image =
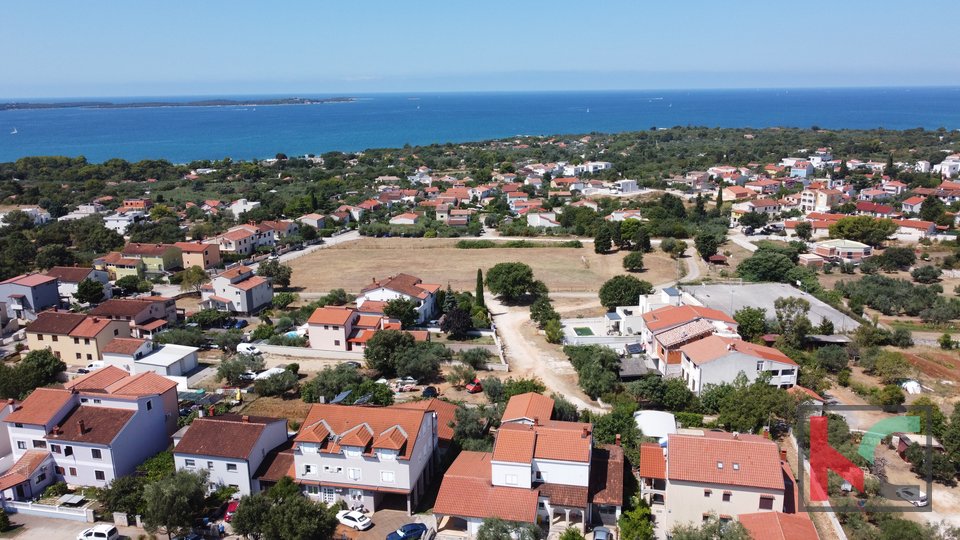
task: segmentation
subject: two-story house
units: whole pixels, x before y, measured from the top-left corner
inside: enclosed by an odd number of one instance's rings
[[[393,408],[380,408],[323,404],[314,404],[294,441],[294,464],[295,478],[308,496],[328,504],[344,501],[348,507],[361,507],[374,512],[387,497],[405,499],[409,514],[422,495],[433,473],[438,442],[437,416],[433,411]]]
[[[800,209],[804,214],[808,214],[812,212],[829,212],[833,207],[838,206],[841,202],[843,193],[835,189],[804,189],[800,195]]]
[[[688,388],[697,395],[710,386],[733,382],[741,372],[752,382],[762,375],[770,376],[769,383],[780,388],[790,388],[797,384],[798,370],[797,363],[775,348],[755,344],[734,338],[712,335],[680,347],[682,377]]]
[[[35,390],[3,421],[7,423],[15,459],[19,460],[29,452],[40,451],[52,457],[55,467],[49,474],[55,479],[82,486],[103,487],[116,478],[131,474],[144,460],[166,448],[169,443],[170,425],[175,427],[177,418],[176,382],[151,373],[130,377],[119,369],[107,368],[69,382],[66,389],[42,388]]]
[[[175,324],[182,315],[182,310],[177,308],[175,299],[158,296],[144,296],[131,299],[124,298],[112,299],[102,303],[90,311],[89,315],[110,319],[116,321],[124,321],[129,327],[129,331],[126,337],[149,338],[167,328],[171,324]]]
[[[243,213],[253,210],[261,206],[260,201],[250,201],[244,198],[241,198],[231,203],[228,208],[235,219],[239,219]]]
[[[701,338],[715,334],[737,337],[737,322],[724,312],[704,307],[684,305],[680,306],[669,305],[644,313],[641,317],[643,321],[640,333],[642,345],[663,377],[676,377],[681,375],[681,358],[680,347]]]
[[[173,435],[174,447],[174,461],[177,470],[207,471],[210,491],[222,486],[235,487],[240,495],[248,495],[260,491],[260,486],[253,476],[269,453],[287,441],[287,420],[252,416],[223,415],[196,419]]]
[[[369,286],[362,288],[361,295],[356,299],[358,308],[362,309],[365,301],[380,301],[387,302],[391,300],[403,298],[411,301],[415,304],[418,314],[417,323],[423,323],[431,319],[436,310],[435,297],[440,288],[440,284],[425,284],[421,278],[402,273],[390,277],[381,282],[374,278]]]
[[[56,279],[59,296],[62,304],[68,305],[72,303],[77,302],[76,295],[80,282],[87,279],[98,282],[102,285],[104,294],[104,299],[110,299],[112,296],[112,287],[109,281],[109,276],[108,272],[90,267],[75,267],[55,266],[46,272],[47,276],[52,277]]]
[[[546,523],[551,532],[559,532],[571,526],[585,532],[591,524],[613,524],[620,515],[623,499],[624,460],[622,448],[618,445],[593,448],[592,426],[586,423],[551,420],[554,400],[538,394],[529,393],[512,397],[507,406],[491,452],[462,452],[444,475],[434,508],[441,534],[455,532],[473,538],[484,519],[493,518],[530,523]]]
[[[110,279],[115,280],[130,276],[141,278],[145,271],[144,263],[140,258],[124,257],[122,253],[118,252],[110,252],[103,256],[94,259],[93,264],[94,268],[107,272]]]
[[[363,352],[368,341],[380,330],[401,330],[400,321],[383,316],[382,312],[385,302],[367,301],[363,310],[358,310],[342,306],[327,306],[314,310],[307,322],[308,334],[311,348],[322,350]],[[417,341],[429,341],[429,331],[405,330]]]
[[[244,256],[252,255],[260,246],[274,247],[276,243],[275,232],[271,229],[265,229],[255,225],[245,224],[232,228],[221,235],[205,239],[203,243],[217,244],[221,252]]]
[[[640,496],[651,505],[657,538],[666,538],[666,533],[677,525],[697,525],[711,517],[717,517],[722,521],[732,521],[739,515],[760,512],[794,512],[793,490],[795,482],[788,466],[783,463],[776,443],[761,436],[700,430],[683,429],[668,435],[666,446],[662,448],[657,443],[641,443],[639,464]]]
[[[187,269],[196,266],[207,269],[219,266],[221,261],[219,245],[199,242],[177,242],[174,245],[181,250],[182,262],[182,268]]]
[[[127,323],[98,316],[52,310],[41,313],[36,320],[26,327],[27,346],[31,350],[48,349],[58,358],[68,364],[84,366],[93,361],[100,360],[104,347],[116,337],[130,337],[130,328]]]
[[[3,304],[4,310],[4,319],[18,319],[30,321],[36,319],[39,313],[49,308],[58,306],[60,300],[56,277],[39,274],[24,274],[0,282],[0,300]]]
[[[140,259],[143,263],[143,269],[145,273],[153,275],[166,273],[174,269],[182,268],[182,262],[181,249],[174,244],[155,244],[132,243],[125,245],[121,253],[125,259]]]
[[[273,289],[271,281],[267,278],[255,275],[252,269],[242,265],[238,265],[217,275],[210,283],[204,285],[201,291],[202,300],[201,307],[222,311],[251,314],[259,311],[271,304],[273,297]]]

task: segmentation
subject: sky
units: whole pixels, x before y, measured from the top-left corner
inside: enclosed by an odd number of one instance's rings
[[[278,2],[238,0],[84,0],[5,0],[0,25],[0,99],[70,97],[279,94],[346,95],[350,93],[658,89],[887,86],[960,86],[960,56],[955,39],[937,30],[936,21],[960,21],[960,4],[957,0],[801,2],[782,0],[678,0],[655,2],[647,0],[488,0],[468,2],[456,0],[293,0]]]

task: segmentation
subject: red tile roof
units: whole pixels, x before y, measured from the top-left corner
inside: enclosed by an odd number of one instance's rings
[[[421,426],[428,411],[405,409],[389,407],[373,407],[318,404],[313,404],[295,440],[299,442],[321,443],[320,453],[339,453],[342,446],[360,446],[369,451],[367,447],[373,442],[388,444],[381,439],[389,430],[399,427],[407,438],[407,443],[398,453],[398,459],[409,459],[416,445]],[[396,441],[396,435],[392,435],[392,441]],[[331,437],[323,436],[326,431]]]
[[[758,358],[793,365],[798,365],[794,361],[780,351],[774,348],[755,344],[738,339],[713,335],[693,342],[683,346],[679,349],[695,364],[700,365],[736,353],[744,354]]]
[[[393,405],[394,408],[403,408],[432,411],[437,414],[438,430],[438,438],[441,442],[446,443],[452,442],[456,415],[457,405],[449,402],[434,398],[425,400],[414,401]]]
[[[29,287],[35,287],[47,283],[56,281],[56,278],[42,274],[26,274],[18,276],[0,282],[0,284],[14,284]]]
[[[25,328],[28,333],[48,334],[67,335],[86,319],[86,315],[77,313],[72,313],[60,311],[45,311],[38,314],[36,319]]]
[[[331,306],[326,306],[315,310],[308,320],[308,324],[329,325],[345,325],[353,316],[355,312],[352,308]]]
[[[31,475],[45,462],[52,457],[48,451],[42,450],[28,450],[21,456],[7,472],[0,477],[0,492],[14,487],[19,484],[30,481]]]
[[[177,387],[177,383],[173,380],[153,372],[146,372],[123,379],[112,384],[105,389],[107,393],[116,395],[133,396],[140,396],[157,395],[162,394]]]
[[[238,289],[246,291],[270,282],[267,278],[260,276],[251,276],[249,278],[232,284],[232,286]]]
[[[69,390],[86,391],[105,391],[107,387],[123,379],[129,377],[129,373],[122,369],[115,366],[107,366],[107,367],[93,371],[89,373],[75,378],[64,384],[64,387]]]
[[[381,288],[397,292],[415,298],[424,299],[428,297],[430,293],[434,293],[439,289],[439,285],[435,285],[423,284],[421,279],[411,275],[402,273],[390,277],[383,282],[379,282],[375,280],[368,286],[362,289],[362,293]]]
[[[666,479],[666,462],[664,456],[663,449],[656,443],[640,443],[640,450],[639,475],[642,478]]]
[[[642,315],[648,329],[653,332],[673,327],[701,318],[720,321],[732,324],[737,324],[729,315],[721,311],[703,307],[687,305],[683,306],[666,306],[649,312]]]
[[[745,434],[737,435],[705,431],[702,435],[668,434],[667,473],[670,480],[753,487],[780,491],[784,490],[784,481],[781,471],[779,449],[775,443],[762,437]]]
[[[814,525],[809,517],[805,514],[787,514],[780,512],[757,512],[748,514],[739,514],[738,519],[753,540],[819,540],[819,536]]]
[[[529,392],[511,397],[506,406],[502,418],[504,422],[521,419],[526,419],[530,421],[537,419],[542,422],[548,421],[551,417],[554,406],[554,400],[541,394],[533,392]]]
[[[18,407],[5,418],[5,422],[12,422],[36,425],[46,424],[73,399],[70,391],[53,388],[38,388],[31,393]]]
[[[538,503],[538,491],[534,489],[516,488],[493,486],[491,482],[491,453],[462,451],[444,476],[433,510],[435,514],[485,519],[492,518],[530,523],[535,523]]]
[[[603,447],[594,449],[590,466],[589,499],[592,504],[599,504],[622,506],[624,497],[624,484],[625,464],[623,448],[615,445],[604,445]]]
[[[75,408],[54,428],[45,436],[49,440],[55,440],[104,445],[110,444],[127,424],[133,416],[135,411],[126,409],[82,405]]]
[[[64,283],[78,283],[84,279],[86,279],[94,269],[89,267],[76,267],[56,266],[49,269],[45,275],[56,279]]]
[[[536,444],[536,433],[529,426],[518,425],[519,429],[502,429],[498,430],[494,446],[492,460],[497,461],[516,463],[531,463],[533,458]]]
[[[248,459],[256,444],[268,424],[279,422],[286,422],[286,420],[264,417],[229,415],[200,418],[193,421],[174,448],[174,453],[241,459]]]
[[[98,317],[94,316],[95,317],[87,317],[68,334],[72,337],[85,338],[95,338],[111,324],[111,319]]]

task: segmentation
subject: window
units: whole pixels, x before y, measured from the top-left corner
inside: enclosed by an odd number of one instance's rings
[[[89,338],[85,338],[84,343],[86,345],[90,345],[90,340]]]
[[[759,509],[764,510],[772,510],[773,508],[774,498],[770,496],[761,496],[760,498]]]
[[[15,422],[15,427],[20,428],[24,427],[23,426],[23,424],[18,422],[16,424]]]
[[[41,334],[37,334],[37,337],[38,341],[43,341],[43,335]]]
[[[101,449],[93,449],[92,448],[91,453],[93,459],[102,459]]]
[[[105,475],[103,471],[97,470],[93,472],[95,472],[95,478],[98,480],[105,480]]]
[[[102,400],[100,399],[94,398],[93,401],[94,404],[101,404],[102,402]]]
[[[708,497],[707,498],[711,496],[712,492],[710,489],[705,489],[703,493],[704,493],[704,497]]]
[[[321,492],[319,486],[311,485],[306,485],[305,488],[306,493],[312,495],[317,495]]]
[[[357,481],[361,479],[361,469],[357,468],[347,468],[348,479]]]
[[[724,467],[723,462],[721,461],[717,461],[717,468],[718,470],[722,470]]]
[[[76,476],[77,474],[77,469],[74,467],[70,467],[69,470],[69,475],[72,476]]]
[[[505,484],[510,485],[517,485],[518,481],[516,475],[511,475],[507,474],[509,475],[505,475]]]
[[[304,474],[306,475],[313,474],[313,466],[309,464],[305,464],[304,467]]]
[[[40,473],[36,478],[36,483],[39,484],[46,480],[46,474],[44,473]]]
[[[54,335],[52,335],[51,338],[53,342],[58,342],[58,336]]]
[[[146,409],[149,410],[147,411],[152,410],[152,401],[150,400],[149,399],[146,403]]]
[[[386,483],[395,483],[395,475],[394,471],[381,471],[380,476],[381,482]]]
[[[207,467],[209,470],[213,470],[214,466],[214,462],[212,461],[208,461],[207,463]]]
[[[723,502],[731,502],[732,494],[731,492],[724,492],[722,498]]]
[[[55,472],[60,475],[64,475],[65,472],[64,468],[59,466],[55,466]]]
[[[756,364],[756,371],[760,372],[761,371],[763,370],[764,361],[758,361]]]
[[[740,470],[740,466],[739,463],[735,462],[733,464],[733,469],[734,471],[738,471]]]
[[[334,343],[335,346],[340,346],[340,340],[335,340]]]
[[[73,338],[74,340],[74,344],[79,344],[79,338],[75,337]]]
[[[118,329],[114,329],[113,334],[114,332],[114,336],[118,336],[119,335],[119,331]]]
[[[20,449],[24,450],[27,449],[27,446],[25,441],[17,441],[17,448]]]
[[[82,398],[80,399],[81,403],[86,403],[90,400],[87,398]]]
[[[50,451],[54,453],[61,453],[61,449],[60,445],[56,444],[51,444],[50,447]]]
[[[86,354],[86,358],[87,360],[91,360],[93,359],[92,354],[88,353]]]
[[[76,359],[80,360],[82,357],[81,353],[77,352],[75,355]]]
[[[191,459],[185,459],[184,463],[185,467],[190,468],[194,468],[195,466],[195,460]]]
[[[73,450],[72,446],[67,446],[65,447],[64,448],[64,455],[67,456],[73,455]]]
[[[229,472],[233,472],[237,471],[237,464],[232,463],[228,463],[226,466],[226,470]]]
[[[34,440],[33,443],[33,448],[47,449],[47,445],[46,441],[40,440]]]

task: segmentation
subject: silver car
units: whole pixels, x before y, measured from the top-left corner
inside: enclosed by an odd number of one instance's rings
[[[611,534],[609,529],[605,527],[596,527],[593,531],[593,536],[594,540],[611,540],[612,538]]]
[[[910,487],[905,487],[897,490],[896,492],[897,496],[909,502],[913,505],[918,507],[922,507],[928,505],[928,499],[926,493],[916,488]]]

